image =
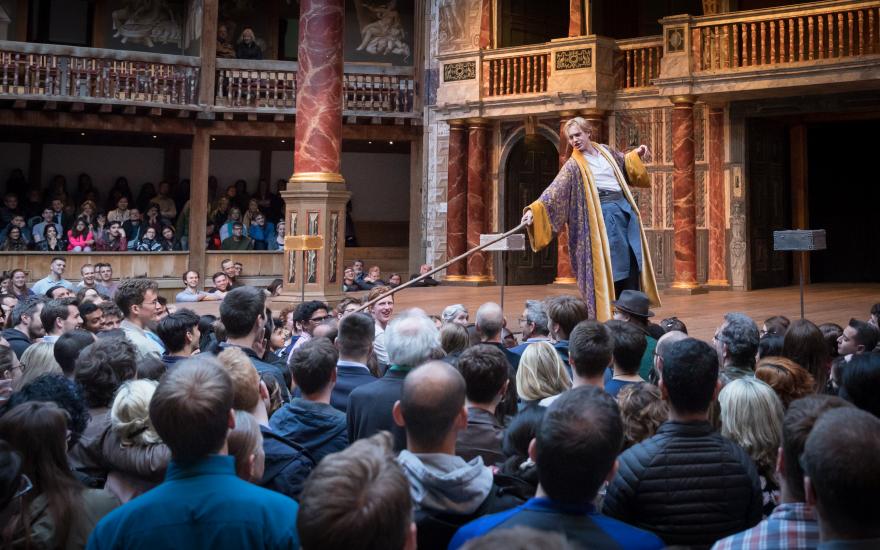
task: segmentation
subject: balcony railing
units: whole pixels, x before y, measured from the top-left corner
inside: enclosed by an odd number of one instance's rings
[[[770,66],[826,59],[840,59],[863,55],[880,53],[880,28],[880,2],[825,2],[813,5],[788,6],[786,10],[780,9],[733,13],[720,18],[716,16],[695,18],[690,30],[694,72],[699,72]]]
[[[152,105],[195,106],[197,101],[199,74],[199,58],[135,53],[93,48],[72,47],[12,42],[1,42],[0,47],[0,94],[19,96],[25,99],[61,100],[136,103]]]
[[[217,59],[217,89],[215,102],[218,107],[236,110],[290,110],[295,108],[297,85],[296,81],[297,63],[278,61],[249,61],[226,59]],[[375,67],[360,65],[346,66],[344,77],[343,110],[356,113],[412,113],[414,106],[415,82],[411,68]]]
[[[617,88],[625,90],[651,86],[653,79],[659,76],[663,52],[662,37],[647,37],[631,40],[622,40],[617,42],[618,50],[615,56],[615,72],[617,76]]]
[[[483,81],[485,86],[484,93],[488,97],[547,92],[550,52],[539,52],[537,53],[527,53],[523,55],[488,59],[483,62]]]

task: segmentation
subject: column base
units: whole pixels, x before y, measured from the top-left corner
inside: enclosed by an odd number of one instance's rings
[[[577,282],[576,278],[572,277],[556,277],[552,284],[558,286],[563,286],[567,287],[576,286]]]
[[[681,282],[677,283],[673,283],[669,288],[664,291],[666,295],[677,296],[683,296],[703,294],[707,294],[708,290],[703,286],[702,286],[697,283],[690,283]]]
[[[463,275],[447,275],[443,277],[443,282],[459,282],[463,281],[465,276]]]
[[[731,286],[730,282],[726,279],[721,279],[715,280],[711,279],[703,286],[709,290],[730,290]]]
[[[485,275],[466,275],[464,276],[459,276],[462,278],[456,280],[452,280],[447,278],[443,281],[449,283],[448,286],[457,286],[474,287],[493,286],[498,283],[492,277]]]

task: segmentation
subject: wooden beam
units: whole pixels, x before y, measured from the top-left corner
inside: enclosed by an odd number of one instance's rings
[[[162,114],[162,109],[160,108],[151,108],[149,112],[150,116],[155,117],[160,117]]]
[[[70,111],[74,113],[80,113],[84,112],[84,108],[85,104],[82,102],[73,102],[75,103],[71,104]]]
[[[204,0],[203,5],[202,36],[201,35],[200,53],[201,65],[199,85],[199,105],[215,105],[216,58],[218,13],[218,0]]]
[[[136,106],[132,105],[128,105],[123,109],[123,113],[126,115],[135,115],[136,113]]]
[[[209,166],[211,136],[207,128],[197,127],[192,142],[192,157],[190,177],[190,185],[191,193],[190,197],[189,238],[189,269],[198,271],[203,279],[208,276],[205,270],[206,230],[206,223],[208,212],[208,188]]]
[[[809,229],[808,191],[807,174],[808,176],[807,129],[804,124],[797,124],[790,127],[790,165],[792,229]],[[801,262],[793,261],[793,267],[792,280],[793,284],[799,281],[801,266]],[[805,261],[804,278],[806,284],[810,282],[810,263]]]
[[[13,108],[15,109],[19,109],[24,110],[27,106],[27,101],[25,100],[15,100],[13,103]]]
[[[55,101],[47,101],[44,105],[44,110],[49,111],[53,111],[57,109],[57,102]]]

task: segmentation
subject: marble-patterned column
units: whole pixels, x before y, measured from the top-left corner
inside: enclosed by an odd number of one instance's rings
[[[481,0],[481,13],[480,22],[479,45],[480,49],[488,49],[493,47],[492,32],[492,22],[493,16],[492,12],[494,4],[493,0]]]
[[[577,37],[586,34],[585,29],[585,0],[570,0],[570,13],[568,37]]]
[[[554,280],[554,284],[576,284],[576,282],[571,264],[568,235],[568,226],[566,224],[557,235],[557,272]],[[561,168],[569,158],[571,150],[565,130],[565,124],[572,117],[562,113],[560,120],[559,134],[560,138],[559,153],[559,167]]]
[[[448,168],[447,185],[447,261],[465,252],[467,248],[467,218],[468,172],[467,168],[468,156],[468,129],[464,120],[454,120],[449,122]],[[445,279],[451,281],[462,280],[466,272],[466,261],[462,260],[448,266]]]
[[[709,185],[708,208],[709,242],[708,261],[708,285],[714,287],[728,287],[727,265],[726,218],[724,180],[724,125],[725,119],[723,106],[714,106],[709,109]]]
[[[599,109],[588,109],[581,112],[580,116],[585,119],[589,126],[591,131],[591,137],[592,141],[600,143],[606,143],[606,137],[605,129],[606,123],[606,111]]]
[[[294,160],[294,171],[282,196],[285,200],[285,217],[288,235],[319,235],[323,237],[323,249],[307,252],[304,260],[302,252],[285,251],[285,282],[283,294],[276,301],[286,302],[299,301],[303,280],[306,299],[336,302],[342,298],[342,276],[344,260],[345,206],[350,196],[340,172],[341,159],[343,67],[344,0],[300,0],[297,85]]]
[[[488,205],[485,201],[489,184],[489,127],[485,121],[477,119],[469,121],[468,130],[467,183],[467,250],[480,245],[480,235],[487,232],[487,219]],[[488,280],[485,254],[480,252],[472,255],[467,258],[466,280],[470,282],[483,282]]]
[[[695,180],[694,112],[693,105],[696,99],[692,96],[677,96],[672,98],[673,105],[672,118],[673,174],[674,276],[672,287],[681,290],[690,290],[698,288],[696,273],[696,223]]]

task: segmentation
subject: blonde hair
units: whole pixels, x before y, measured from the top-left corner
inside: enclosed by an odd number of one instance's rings
[[[661,393],[657,386],[647,383],[628,384],[619,391],[617,398],[624,429],[624,447],[628,448],[654,435],[661,424],[668,419],[668,405],[662,398]]]
[[[132,380],[125,383],[120,387],[115,396],[111,407],[110,416],[112,429],[121,439],[125,443],[138,446],[144,446],[161,442],[161,438],[155,430],[149,416],[149,410],[150,402],[158,385],[157,381],[142,379],[144,380]]]
[[[549,342],[541,341],[527,345],[520,361],[516,376],[516,385],[519,396],[523,399],[529,401],[539,400],[559,394],[571,388],[571,379],[562,361],[557,352]]]
[[[234,396],[233,401],[233,408],[237,410],[250,411],[256,407],[260,398],[260,376],[250,359],[241,349],[229,347],[216,356],[222,367],[228,374],[232,382]]]
[[[247,411],[235,410],[235,428],[229,432],[227,438],[228,454],[234,457],[237,477],[252,482],[260,481],[253,479],[249,461],[251,456],[255,456],[257,462],[262,463],[265,459],[263,455],[263,440],[259,425],[255,418]]]
[[[576,127],[585,133],[590,135],[591,140],[592,138],[592,129],[588,122],[582,117],[574,117],[566,122],[564,126],[564,132],[567,136],[569,131],[572,127]]]
[[[773,389],[766,383],[755,378],[749,377],[735,380],[727,384],[720,393],[718,398],[721,414],[721,433],[744,448],[755,462],[760,473],[766,477],[773,473],[782,436],[782,428],[784,413],[782,402]]]
[[[63,374],[62,369],[55,359],[54,354],[54,343],[46,342],[41,342],[29,346],[22,355],[19,360],[21,368],[22,374],[14,383],[14,391],[17,391],[37,378],[47,374]]]

